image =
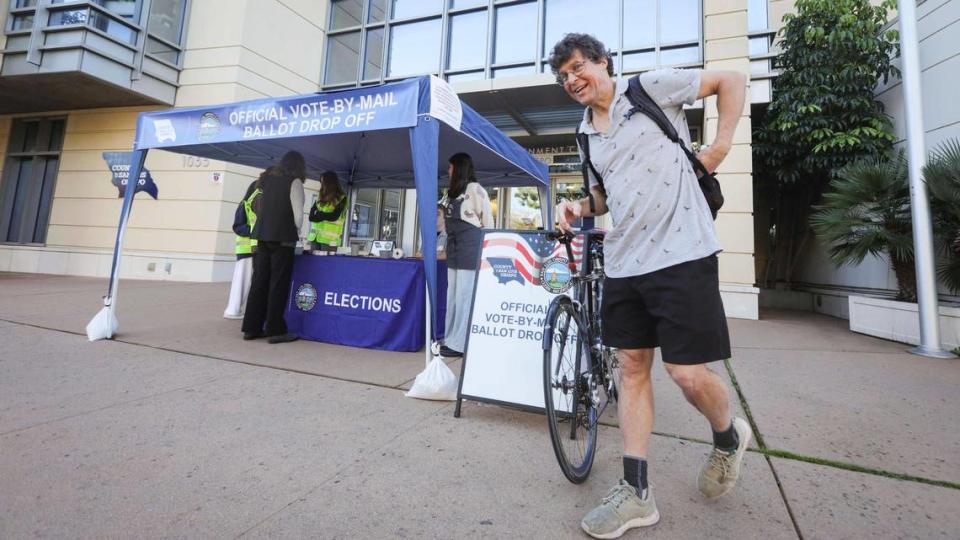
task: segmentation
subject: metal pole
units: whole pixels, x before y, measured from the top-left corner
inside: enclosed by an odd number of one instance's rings
[[[932,229],[927,189],[922,177],[922,168],[925,162],[924,132],[922,122],[922,111],[915,0],[898,0],[903,90],[904,94],[907,150],[912,213],[919,318],[921,344],[911,349],[911,353],[930,357],[947,358],[953,356],[941,348],[940,341],[937,286],[934,269]]]
[[[430,301],[429,288],[425,286],[425,347],[424,345],[425,353],[425,366],[429,366],[432,359],[432,344],[431,321],[431,305]]]

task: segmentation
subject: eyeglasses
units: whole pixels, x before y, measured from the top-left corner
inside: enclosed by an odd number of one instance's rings
[[[574,76],[579,77],[583,72],[586,67],[586,62],[578,62],[573,65],[570,72],[558,72],[556,78],[556,82],[563,87],[571,75]]]

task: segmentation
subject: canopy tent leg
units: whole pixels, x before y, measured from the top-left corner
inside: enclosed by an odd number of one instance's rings
[[[424,271],[427,284],[425,298],[425,369],[416,378],[412,387],[405,396],[426,399],[455,400],[457,386],[456,377],[440,357],[432,358],[432,336],[438,335],[437,302],[436,219],[431,218],[436,215],[436,198],[438,182],[438,149],[439,122],[425,115],[418,117],[418,125],[410,130],[411,155],[413,156],[413,167],[417,196],[417,207],[420,214],[420,229]]]
[[[121,261],[123,242],[131,211],[138,180],[146,159],[147,150],[135,150],[132,155],[127,185],[124,191],[124,196],[119,219],[119,223],[113,256],[107,295],[104,299],[104,308],[94,318],[87,327],[88,338],[92,341],[99,339],[112,339],[118,324],[116,316],[116,300],[119,281],[119,272]]]
[[[428,366],[432,358],[431,319],[431,308],[430,295],[427,289],[425,287],[425,344],[424,348],[425,360],[425,367]]]
[[[429,363],[429,349],[431,338],[438,334],[438,323],[436,313],[437,300],[436,227],[436,219],[431,219],[436,213],[436,195],[438,187],[438,150],[439,122],[426,115],[421,115],[418,119],[418,125],[409,129],[413,168],[417,197],[417,205],[420,216],[420,229],[424,269],[427,285],[427,315],[429,319],[427,326],[427,340],[425,344],[427,359]]]

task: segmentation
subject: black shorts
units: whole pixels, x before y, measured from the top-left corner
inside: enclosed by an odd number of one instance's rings
[[[719,289],[717,255],[675,265],[645,275],[622,278],[607,277],[604,281],[601,313],[602,319],[602,338],[604,345],[624,349],[661,348],[663,362],[687,365],[700,364],[730,358],[729,334]]]

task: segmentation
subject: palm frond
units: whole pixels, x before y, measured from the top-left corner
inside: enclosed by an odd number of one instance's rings
[[[887,252],[893,259],[904,260],[913,257],[909,187],[906,161],[901,152],[890,158],[858,161],[841,168],[812,215],[809,222],[814,232],[827,246],[830,259],[836,265],[859,265],[868,255],[877,256]],[[900,284],[901,292],[905,291],[906,284]]]
[[[943,142],[931,152],[928,162],[922,170],[931,196],[938,257],[938,275],[942,282],[953,292],[960,292],[960,255],[957,251],[955,245],[960,229],[960,140],[952,139]]]

